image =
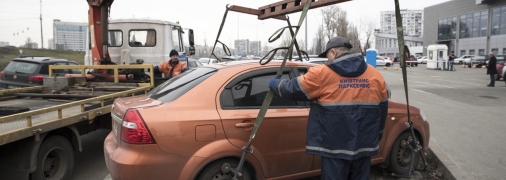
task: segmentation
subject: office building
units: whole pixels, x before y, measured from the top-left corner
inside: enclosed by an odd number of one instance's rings
[[[261,41],[250,41],[249,44],[249,51],[248,55],[261,56]]]
[[[235,40],[234,45],[236,51],[235,55],[241,56],[245,56],[249,55],[249,41],[248,39],[245,39],[241,40]]]
[[[4,47],[9,46],[9,42],[1,41],[0,42],[0,47]]]
[[[65,22],[55,19],[53,22],[53,41],[54,49],[59,50],[85,51],[87,46],[86,45],[86,39],[88,31],[87,27],[88,23]]]
[[[423,42],[425,47],[432,44],[444,44],[448,46],[449,51],[454,51],[457,56],[468,55],[486,55],[491,51],[497,54],[506,54],[506,1],[502,0],[454,0],[424,8],[424,19],[425,21]],[[426,47],[423,52],[426,53]]]
[[[375,49],[377,49],[380,56],[399,56],[399,50],[397,36],[395,11],[380,11],[380,29],[375,31]],[[414,47],[423,45],[423,24],[424,20],[423,18],[424,10],[412,10],[402,9],[401,12],[403,28],[403,32],[405,43],[408,47]],[[421,56],[421,51],[417,53]]]

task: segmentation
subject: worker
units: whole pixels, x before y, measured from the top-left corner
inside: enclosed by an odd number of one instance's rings
[[[188,70],[186,63],[182,62],[180,62],[178,58],[179,54],[176,50],[171,50],[169,54],[170,58],[171,59],[167,62],[162,62],[159,66],[155,66],[154,68],[154,72],[157,73],[163,73],[164,76],[170,78],[178,75]]]
[[[385,81],[380,72],[370,65],[366,64],[361,54],[349,52],[352,46],[348,39],[341,37],[333,37],[328,41],[325,51],[318,57],[326,57],[329,61],[323,65],[312,67],[303,75],[291,80],[281,80],[277,77],[272,79],[269,84],[269,88],[278,96],[284,98],[303,101],[311,100],[306,139],[306,153],[321,156],[322,160],[321,171],[321,179],[328,180],[342,180],[346,179],[361,180],[369,180],[371,157],[378,154],[379,145],[385,125],[388,107],[389,92]]]

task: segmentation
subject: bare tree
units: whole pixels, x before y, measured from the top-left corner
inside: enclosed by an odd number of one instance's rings
[[[337,36],[343,37],[347,37],[348,33],[348,27],[349,23],[347,19],[347,15],[346,11],[341,11],[343,10],[336,12],[335,17],[334,29],[335,29],[334,31]]]
[[[351,52],[360,53],[362,53],[362,50],[360,40],[360,34],[357,27],[352,24],[351,23],[348,27],[348,33],[346,37],[350,40],[350,42],[353,47],[351,50]]]
[[[362,18],[360,22],[360,28],[362,32],[363,32],[365,36],[365,40],[363,49],[364,53],[367,49],[371,48],[373,40],[374,29],[376,28],[377,24],[373,19],[367,18]]]
[[[323,45],[324,41],[324,31],[321,26],[319,26],[317,32],[316,31],[316,36],[317,40],[316,49],[314,50],[315,54],[321,54],[323,50],[324,44]]]
[[[32,47],[33,42],[32,42],[31,38],[28,37],[25,42],[25,48],[27,48],[31,49]]]
[[[335,29],[337,21],[337,14],[342,11],[338,6],[334,5],[332,6],[327,6],[321,9],[321,13],[323,17],[323,23],[325,27],[324,30],[327,37],[329,40],[335,33]]]

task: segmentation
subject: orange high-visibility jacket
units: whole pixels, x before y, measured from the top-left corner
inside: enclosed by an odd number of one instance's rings
[[[186,67],[187,67],[185,63],[180,61],[178,64],[172,65],[168,62],[163,62],[159,65],[159,69],[164,75],[164,76],[168,77],[172,77],[181,73],[185,71],[186,71]],[[174,68],[171,75],[170,73],[173,68]]]
[[[366,156],[372,156],[378,153],[378,144],[381,137],[380,133],[385,125],[388,107],[388,92],[386,83],[379,71],[373,67],[366,64],[361,54],[345,53],[327,64],[310,68],[307,73],[292,80],[276,80],[271,89],[277,95],[284,98],[299,100],[312,100],[308,122],[306,142],[306,152],[324,157],[354,160]]]

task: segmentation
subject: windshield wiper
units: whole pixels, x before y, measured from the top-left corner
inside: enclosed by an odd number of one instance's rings
[[[27,74],[27,73],[16,71],[14,72],[16,73],[23,74]]]

